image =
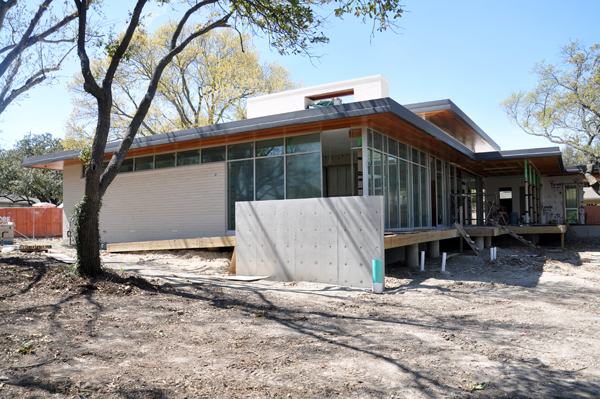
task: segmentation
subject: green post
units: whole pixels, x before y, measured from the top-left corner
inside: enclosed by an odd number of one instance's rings
[[[382,293],[384,288],[383,269],[383,264],[382,260],[376,259],[372,259],[373,282],[373,293]]]
[[[524,161],[524,176],[526,180],[528,177],[528,163],[526,159]]]

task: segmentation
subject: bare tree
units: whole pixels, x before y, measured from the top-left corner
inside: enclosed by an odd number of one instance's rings
[[[537,63],[532,71],[538,75],[538,84],[532,91],[513,93],[501,105],[511,121],[529,134],[546,138],[554,143],[566,145],[576,150],[588,159],[585,173],[586,179],[599,195],[600,186],[593,174],[594,165],[598,165],[600,158],[600,44],[587,48],[577,40],[563,47],[559,55],[560,62],[555,64]]]
[[[140,18],[147,0],[137,0],[123,35],[109,46],[111,60],[101,79],[94,75],[86,47],[87,8],[83,0],[74,0],[79,14],[77,50],[80,59],[85,91],[89,93],[96,99],[98,110],[96,129],[85,174],[85,186],[84,197],[76,209],[75,221],[78,271],[83,275],[92,276],[101,271],[99,251],[99,215],[101,199],[114,178],[147,114],[157,90],[161,76],[167,65],[195,39],[215,29],[232,28],[239,30],[247,29],[266,36],[270,44],[282,54],[293,53],[309,54],[314,45],[328,42],[327,38],[321,31],[325,19],[318,14],[323,6],[333,3],[337,6],[333,14],[338,17],[348,14],[376,20],[375,29],[384,30],[397,18],[401,16],[402,10],[398,0],[318,0],[291,1],[285,0],[192,0],[181,3],[189,6],[177,23],[163,54],[159,54],[145,93],[131,119],[124,137],[104,171],[101,167],[111,123],[113,100],[112,86],[117,70],[121,64],[127,61],[127,54],[134,35],[140,24]],[[194,22],[196,17],[201,22]]]
[[[53,0],[43,0],[36,9],[29,10],[25,1],[11,0],[0,0],[0,58],[0,111],[1,115],[9,105],[25,94],[34,87],[48,81],[51,72],[58,71],[67,56],[74,47],[75,35],[67,31],[67,26],[77,18],[77,12],[73,9],[64,8],[59,10],[53,10]],[[93,0],[85,0],[84,7],[88,7]],[[56,8],[64,7],[63,3],[57,2]]]

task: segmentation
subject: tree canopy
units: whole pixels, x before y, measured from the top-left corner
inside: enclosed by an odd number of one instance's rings
[[[64,60],[74,47],[75,35],[73,30],[68,30],[69,25],[76,20],[78,14],[73,6],[52,0],[46,0],[40,1],[38,6],[31,6],[32,1],[0,0],[0,114],[2,114],[10,104],[16,101],[37,85],[50,82],[51,73],[59,70]],[[83,7],[88,7],[92,0],[86,0]]]
[[[30,133],[16,143],[12,149],[0,149],[0,196],[14,202],[25,201],[32,205],[35,198],[42,202],[49,202],[57,205],[62,203],[62,172],[30,168],[23,168],[21,164],[25,158],[57,152],[63,150],[61,140],[53,137],[50,133],[35,135]]]
[[[562,48],[559,57],[559,63],[549,64],[543,61],[534,65],[533,72],[538,76],[538,84],[530,91],[513,92],[501,105],[511,120],[529,134],[544,137],[554,143],[567,145],[578,151],[590,161],[597,164],[600,159],[600,44],[586,48],[580,41],[574,41]]]
[[[159,82],[155,98],[138,132],[144,136],[241,119],[246,117],[246,99],[253,96],[294,89],[298,85],[290,79],[290,73],[277,63],[260,63],[260,53],[254,48],[249,34],[241,35],[231,29],[209,32],[190,43],[166,68]],[[171,21],[154,32],[140,31],[133,38],[129,57],[116,74],[113,85],[113,102],[109,140],[116,140],[122,138],[143,94],[143,88],[148,85],[155,67],[155,56],[165,52],[164,44],[169,38],[177,26]],[[96,120],[96,109],[93,96],[82,90],[83,78],[78,73],[69,86],[73,108],[69,119],[66,124],[66,135],[63,144],[66,149],[79,149],[89,146],[93,137]],[[93,65],[94,74],[99,75],[104,72],[110,63],[109,55]]]

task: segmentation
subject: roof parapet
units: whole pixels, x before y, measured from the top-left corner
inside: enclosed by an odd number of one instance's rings
[[[304,110],[310,105],[320,100],[350,95],[354,95],[354,102],[378,99],[389,97],[389,80],[381,75],[372,76],[298,89],[251,98],[247,102],[247,114],[248,118],[254,118]]]

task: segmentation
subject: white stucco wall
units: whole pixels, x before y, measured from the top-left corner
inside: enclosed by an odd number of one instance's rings
[[[370,100],[389,97],[389,81],[381,75],[366,77],[339,82],[331,83],[266,95],[248,99],[247,104],[247,114],[248,118],[252,118],[303,110],[306,109],[307,104],[313,104],[307,97],[353,89],[355,102]]]
[[[520,209],[520,187],[524,187],[524,176],[515,176],[511,177],[501,177],[485,178],[484,183],[484,188],[487,195],[495,194],[496,202],[499,205],[499,192],[500,188],[506,188],[510,187],[512,190],[512,212],[516,212],[520,215],[525,211]],[[487,200],[492,201],[491,196]]]

